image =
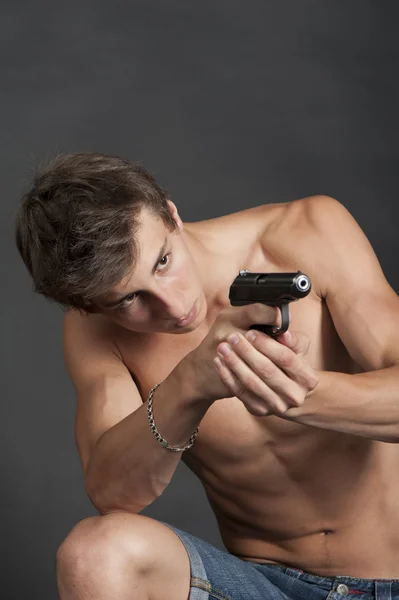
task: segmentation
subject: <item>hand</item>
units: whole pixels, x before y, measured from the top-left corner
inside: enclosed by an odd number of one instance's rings
[[[208,333],[197,348],[191,352],[178,364],[173,373],[185,386],[190,392],[190,396],[205,402],[212,402],[232,395],[229,387],[224,384],[214,367],[213,360],[217,352],[217,348],[221,342],[225,341],[228,335],[235,332],[247,333],[250,326],[254,324],[279,325],[281,318],[279,309],[261,304],[253,304],[240,307],[233,307],[222,310],[219,314]]]
[[[251,330],[242,335],[237,331],[224,342],[218,346],[218,356],[214,360],[215,366],[221,380],[231,393],[243,402],[249,412],[257,416],[263,416],[272,414],[282,415],[291,408],[300,406],[304,401],[307,395],[314,390],[318,383],[318,377],[308,362],[307,355],[310,344],[310,338],[301,332],[286,332],[280,335],[275,339],[258,331]],[[238,342],[233,342],[235,334]]]

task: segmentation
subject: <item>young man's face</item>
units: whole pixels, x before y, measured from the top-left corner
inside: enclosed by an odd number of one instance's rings
[[[101,298],[102,314],[126,329],[142,332],[184,333],[194,330],[204,318],[206,311],[206,301],[193,258],[182,236],[182,224],[177,214],[179,227],[171,233],[161,219],[144,210],[141,215],[141,227],[138,233],[138,243],[140,252],[134,272],[126,278],[109,293]],[[194,312],[194,319],[190,318],[188,322],[181,319]]]

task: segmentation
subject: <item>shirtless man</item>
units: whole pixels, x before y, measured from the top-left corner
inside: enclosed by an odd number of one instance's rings
[[[41,173],[21,204],[17,219],[17,245],[39,292],[67,307],[64,324],[64,348],[67,366],[77,392],[76,435],[88,495],[100,514],[77,524],[57,551],[57,575],[61,600],[117,600],[260,599],[337,600],[352,593],[364,598],[399,598],[399,449],[399,299],[385,278],[369,241],[348,211],[337,200],[321,196],[257,207],[202,222],[182,223],[175,205],[144,169],[121,159],[92,153],[60,156]],[[138,514],[166,489],[181,458],[201,480],[218,522],[227,553],[169,525]],[[309,296],[290,305],[290,330],[275,339],[259,332],[251,339],[249,325],[279,323],[279,310],[259,304],[232,308],[228,296],[230,286],[241,269],[260,272],[305,272],[313,283]],[[158,442],[156,431],[173,447],[190,449],[174,451]],[[151,429],[147,399],[151,390],[154,425]]]

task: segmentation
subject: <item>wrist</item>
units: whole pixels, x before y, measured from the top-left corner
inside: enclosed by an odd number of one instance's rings
[[[155,438],[160,444],[163,447],[171,451],[178,452],[182,452],[187,450],[192,447],[197,437],[199,430],[199,426],[196,427],[189,439],[183,446],[174,446],[170,445],[168,441],[162,436],[158,430],[156,425],[152,408],[153,399],[153,395],[156,390],[160,386],[162,381],[154,386],[150,391],[148,398],[147,407],[148,419],[151,430]]]
[[[171,393],[176,397],[181,397],[184,404],[196,407],[207,408],[212,405],[215,399],[210,397],[206,393],[198,384],[198,376],[195,365],[191,361],[183,359],[175,368],[165,380]]]
[[[319,410],[322,399],[324,397],[328,394],[328,387],[330,383],[328,376],[329,372],[318,370],[320,371],[315,370],[319,380],[316,386],[306,394],[303,402],[300,406],[289,408],[283,416],[285,418],[292,421],[303,424],[308,424],[307,420],[316,415],[318,410]]]

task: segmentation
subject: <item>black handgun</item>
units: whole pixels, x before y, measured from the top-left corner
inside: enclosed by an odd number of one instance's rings
[[[299,271],[295,273],[257,273],[246,270],[241,270],[236,278],[230,288],[229,295],[230,302],[232,306],[241,306],[253,303],[261,303],[271,306],[278,306],[281,312],[281,326],[271,325],[262,325],[256,324],[251,326],[250,329],[256,329],[272,336],[276,336],[288,330],[289,322],[289,303],[300,299],[307,296],[311,289],[311,283],[309,277],[303,273]]]

